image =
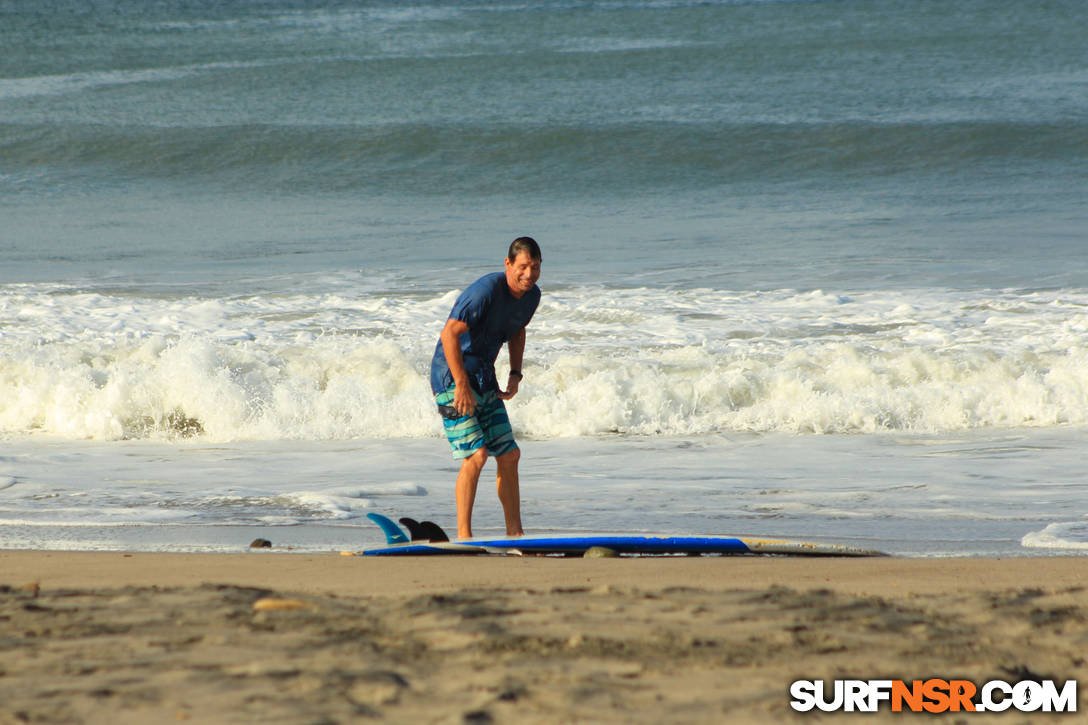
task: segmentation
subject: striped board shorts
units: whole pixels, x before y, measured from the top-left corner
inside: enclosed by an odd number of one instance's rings
[[[451,387],[434,397],[442,413],[444,429],[455,459],[467,458],[483,446],[491,456],[500,456],[517,448],[512,429],[503,400],[499,398],[496,391],[491,391],[481,394],[474,392],[477,404],[474,414],[467,416],[461,416],[454,411],[447,414],[453,404],[455,386]]]

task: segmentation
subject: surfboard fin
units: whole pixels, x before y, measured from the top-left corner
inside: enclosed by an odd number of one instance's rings
[[[428,537],[431,542],[447,542],[451,540],[443,529],[432,521],[424,521],[419,524],[423,533]]]
[[[412,541],[426,540],[426,536],[423,532],[420,523],[414,519],[406,517],[402,517],[397,521],[406,528]]]
[[[449,542],[448,536],[440,526],[430,521],[419,522],[413,519],[406,517],[402,517],[398,521],[408,529],[412,541]]]
[[[386,540],[388,544],[394,544],[409,543],[409,539],[401,529],[389,518],[377,513],[372,512],[366,514],[367,518],[378,525],[382,529],[386,536]]]

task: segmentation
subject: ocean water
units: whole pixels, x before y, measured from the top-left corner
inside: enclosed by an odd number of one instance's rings
[[[509,407],[522,447],[524,521],[529,531],[642,531],[784,536],[869,546],[904,555],[1037,555],[1088,551],[1088,44],[1088,5],[1078,1],[666,0],[459,2],[40,2],[0,0],[0,548],[239,551],[258,535],[295,552],[355,549],[381,541],[366,511],[454,522],[452,462],[426,384],[432,346],[457,293],[481,274],[499,269],[509,240],[529,233],[544,247],[543,302],[529,330],[524,385]],[[478,532],[500,531],[501,511],[487,484],[475,506]]]

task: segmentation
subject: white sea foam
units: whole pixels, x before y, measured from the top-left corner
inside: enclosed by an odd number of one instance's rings
[[[66,74],[31,76],[20,78],[0,78],[0,99],[14,99],[71,94],[108,87],[148,83],[163,83],[225,70],[248,69],[282,65],[283,60],[257,60],[240,62],[218,62],[169,67],[122,70],[89,71]]]
[[[1066,522],[1049,524],[1044,529],[1026,534],[1021,541],[1021,545],[1027,548],[1041,549],[1068,550],[1088,550],[1088,522],[1082,521],[1078,522]]]
[[[548,291],[530,331],[525,384],[511,406],[522,434],[537,438],[623,434],[701,435],[733,431],[810,433],[943,432],[993,427],[1041,427],[1088,424],[1088,296],[1082,292],[877,292],[848,295],[817,293],[578,289]],[[361,437],[431,437],[441,434],[426,379],[435,338],[456,291],[432,294],[322,293],[234,298],[169,298],[19,285],[0,289],[0,431],[8,435],[42,433],[76,439],[204,437],[209,440],[306,439],[322,440]]]
[[[150,69],[135,71],[104,71],[4,79],[0,79],[0,99],[9,99],[56,95],[73,93],[97,87],[174,80],[183,76],[182,72],[171,69]]]

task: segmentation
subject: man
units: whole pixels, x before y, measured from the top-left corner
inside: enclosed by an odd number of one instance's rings
[[[529,237],[518,237],[509,247],[504,271],[485,275],[465,290],[454,304],[436,347],[431,368],[431,384],[454,456],[461,464],[456,484],[456,496],[459,539],[472,537],[471,518],[480,473],[489,455],[494,456],[497,464],[497,492],[504,511],[507,535],[522,535],[518,470],[520,452],[514,438],[504,403],[516,395],[523,376],[521,370],[526,337],[525,328],[536,310],[541,294],[536,284],[541,272],[541,251],[536,241]],[[509,352],[510,371],[504,390],[497,381],[494,363],[504,342]]]

